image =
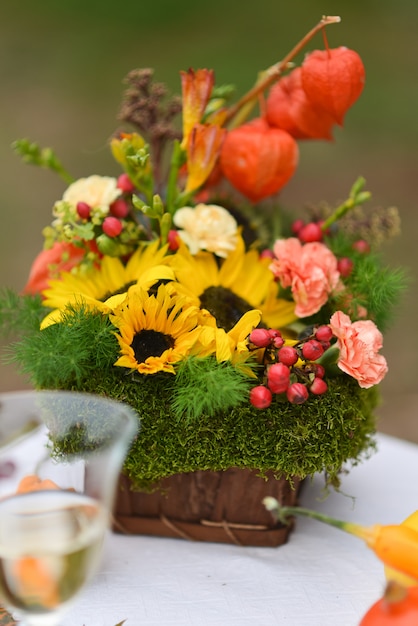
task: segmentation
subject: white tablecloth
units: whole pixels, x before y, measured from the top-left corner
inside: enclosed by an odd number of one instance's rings
[[[232,545],[200,543],[174,539],[109,535],[101,570],[63,622],[63,626],[112,626],[124,620],[128,626],[357,626],[363,614],[380,595],[384,587],[383,567],[376,557],[359,539],[310,519],[300,517],[288,543],[278,548],[237,547]],[[378,438],[378,451],[343,478],[342,493],[331,492],[327,499],[321,500],[324,481],[320,475],[305,486],[300,501],[301,505],[319,510],[340,518],[366,524],[381,523],[399,523],[418,507],[418,446],[380,434]]]

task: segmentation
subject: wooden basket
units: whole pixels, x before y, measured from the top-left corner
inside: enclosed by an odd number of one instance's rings
[[[266,546],[275,547],[286,543],[292,524],[286,526],[275,524],[270,513],[265,508],[262,501],[265,496],[273,496],[283,504],[295,506],[302,483],[301,479],[295,478],[291,482],[285,479],[275,479],[272,473],[267,475],[266,479],[258,476],[257,472],[245,469],[232,468],[225,471],[198,471],[186,474],[178,474],[163,480],[158,491],[150,493],[132,491],[129,480],[124,475],[120,477],[114,513],[113,529],[117,532],[130,534],[153,535],[199,541],[229,543],[245,546]]]

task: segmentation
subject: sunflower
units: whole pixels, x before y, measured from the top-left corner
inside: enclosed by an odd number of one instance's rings
[[[200,314],[198,307],[191,305],[189,300],[183,296],[173,295],[165,285],[160,285],[155,294],[150,294],[140,286],[134,286],[129,289],[125,299],[110,315],[110,319],[119,332],[116,336],[119,343],[121,355],[114,365],[136,370],[141,374],[154,374],[158,372],[164,372],[175,373],[174,365],[191,354],[203,328],[198,323]]]
[[[173,280],[173,271],[166,263],[167,246],[159,248],[159,241],[148,244],[142,244],[125,264],[117,257],[104,256],[99,266],[82,273],[62,272],[59,279],[49,281],[49,287],[42,292],[44,298],[43,305],[55,309],[42,321],[42,328],[61,320],[61,312],[69,305],[78,306],[82,304],[107,314],[123,300],[129,287],[135,284],[141,285],[144,289],[148,289],[159,280]]]
[[[229,332],[245,313],[254,309],[260,310],[262,322],[271,328],[280,328],[295,322],[294,303],[278,297],[278,288],[273,274],[269,268],[270,260],[261,258],[256,250],[245,251],[244,239],[239,238],[237,246],[226,259],[219,262],[213,253],[202,251],[193,256],[185,245],[181,244],[176,254],[168,259],[175,272],[179,292],[190,297],[195,305],[207,310],[217,319],[217,326]]]
[[[213,354],[218,362],[232,361],[230,362],[248,376],[254,377],[253,370],[246,364],[249,359],[253,359],[254,355],[248,348],[247,338],[253,329],[259,324],[261,317],[261,311],[253,309],[245,313],[228,333],[222,328],[217,327],[216,319],[206,310],[201,310],[199,320],[202,325],[202,330],[198,342],[198,348],[199,356],[205,356]],[[173,282],[170,287],[175,284]]]

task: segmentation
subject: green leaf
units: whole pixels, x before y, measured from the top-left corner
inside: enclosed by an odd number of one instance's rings
[[[57,157],[51,148],[41,148],[36,142],[31,142],[27,139],[20,139],[15,141],[12,145],[13,150],[20,156],[25,163],[35,165],[56,172],[66,183],[71,184],[75,179],[66,171]]]

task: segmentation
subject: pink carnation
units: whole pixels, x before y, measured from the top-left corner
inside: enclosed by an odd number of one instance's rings
[[[290,287],[296,305],[295,310],[296,315],[301,318],[309,316],[317,312],[327,302],[329,295],[339,284],[340,274],[337,268],[337,259],[325,244],[318,242],[312,242],[302,245],[298,238],[290,238],[286,239],[280,239],[275,242],[273,249],[276,258],[269,267],[284,288]]]
[[[383,344],[382,334],[371,320],[363,320],[351,322],[349,316],[338,310],[330,319],[330,326],[337,341],[337,346],[340,352],[338,363],[340,369],[357,380],[361,388],[368,388],[380,382],[388,370],[387,363],[384,357],[378,353]]]

